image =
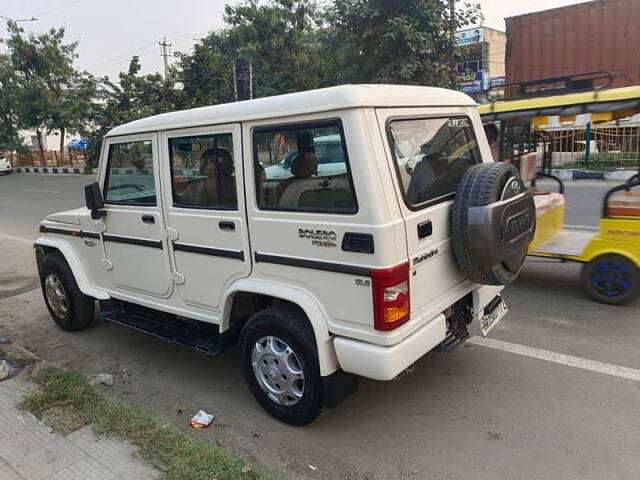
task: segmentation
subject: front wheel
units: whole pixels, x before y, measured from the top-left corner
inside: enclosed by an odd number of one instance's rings
[[[323,394],[317,351],[314,334],[303,312],[294,305],[283,304],[273,306],[257,313],[249,319],[242,331],[240,341],[241,361],[246,382],[257,401],[272,415],[282,421],[294,425],[305,425],[315,420],[321,411]]]
[[[607,254],[596,258],[582,266],[581,276],[583,285],[588,294],[595,300],[602,303],[619,305],[630,301],[640,293],[640,269],[630,260],[622,256],[614,254]]]
[[[83,294],[79,288],[69,266],[62,255],[52,254],[46,254],[42,260],[39,270],[41,286],[46,305],[52,318],[60,328],[66,331],[76,331],[86,328],[93,320],[95,306],[94,299]]]

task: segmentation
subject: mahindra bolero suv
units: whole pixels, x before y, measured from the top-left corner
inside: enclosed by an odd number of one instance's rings
[[[52,318],[66,332],[89,327],[98,300],[100,318],[212,356],[238,344],[245,379],[253,395],[267,411],[282,421],[299,425],[313,421],[325,406],[332,409],[356,389],[358,376],[391,381],[429,351],[451,352],[469,337],[468,325],[475,321],[485,335],[507,311],[499,292],[519,274],[534,228],[533,202],[516,169],[510,164],[493,162],[474,101],[460,92],[418,86],[358,85],[336,87],[157,115],[116,127],[105,136],[96,181],[85,188],[86,207],[50,215],[42,222],[35,249],[44,299]]]

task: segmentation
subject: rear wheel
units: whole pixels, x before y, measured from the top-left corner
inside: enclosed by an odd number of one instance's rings
[[[583,265],[581,275],[583,285],[588,294],[596,301],[608,304],[623,304],[635,298],[640,292],[640,269],[630,260],[622,256],[614,254],[609,254],[598,257]]]
[[[59,327],[66,331],[76,331],[86,328],[92,322],[95,308],[94,299],[83,294],[78,287],[70,267],[62,256],[58,254],[46,254],[42,260],[39,270],[41,286],[46,305],[51,316]]]
[[[257,401],[272,415],[282,421],[294,425],[303,425],[311,422],[321,413],[323,393],[314,334],[303,312],[297,306],[284,304],[270,307],[252,316],[243,328],[240,340],[241,361],[246,382]]]

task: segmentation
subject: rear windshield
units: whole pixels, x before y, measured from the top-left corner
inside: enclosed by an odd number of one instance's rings
[[[468,168],[481,160],[471,121],[468,117],[441,117],[417,119],[395,120],[389,124],[389,137],[406,203],[412,208],[421,208],[452,196],[456,189],[461,177]]]

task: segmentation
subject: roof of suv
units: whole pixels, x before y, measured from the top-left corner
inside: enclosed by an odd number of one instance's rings
[[[475,105],[474,101],[464,93],[440,88],[402,85],[343,85],[333,87],[204,107],[161,114],[130,122],[117,127],[108,132],[107,136],[112,136],[161,130],[252,120],[359,107],[400,107],[423,106],[466,106]]]

